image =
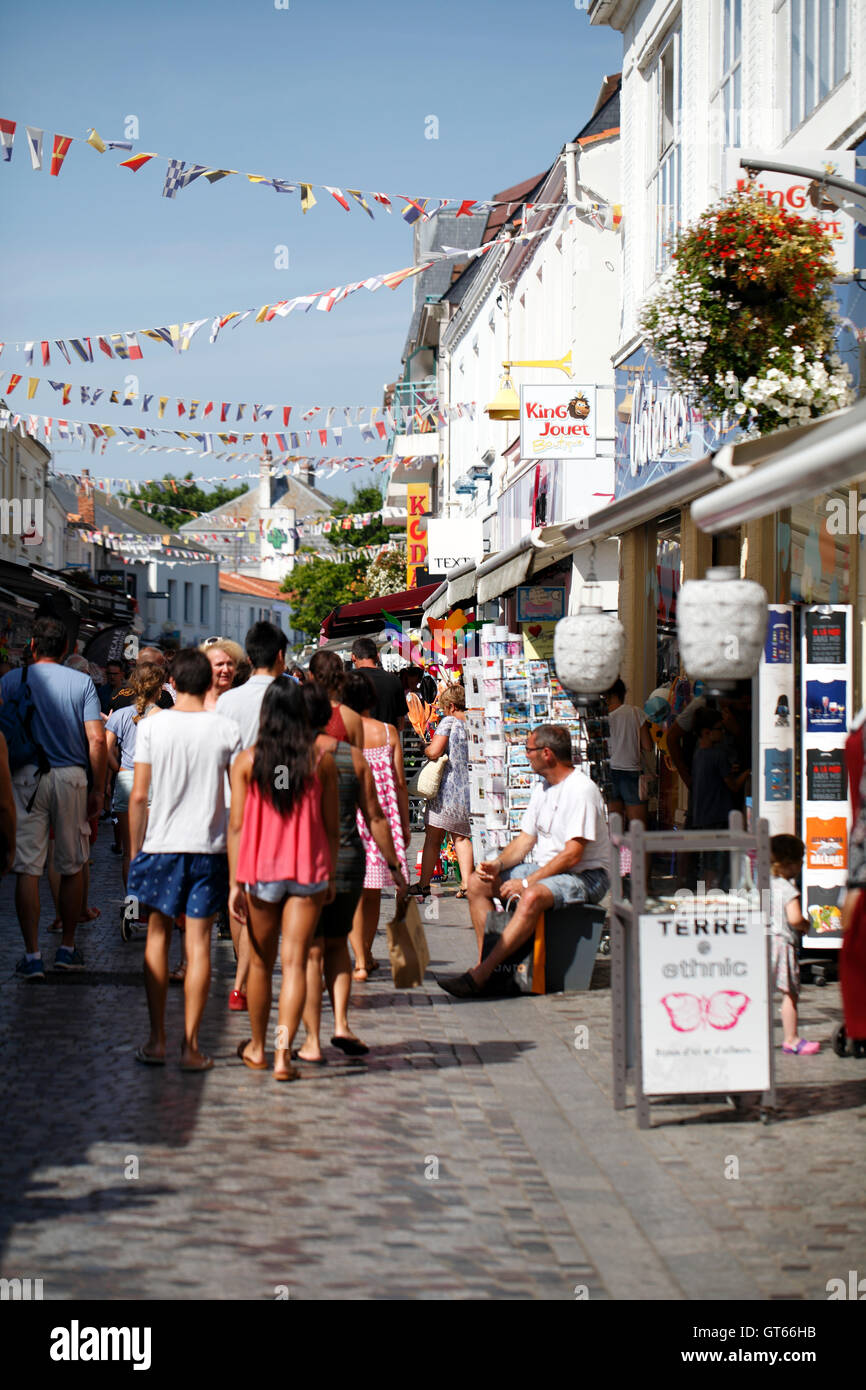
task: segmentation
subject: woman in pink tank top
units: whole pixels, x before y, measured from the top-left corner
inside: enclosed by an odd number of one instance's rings
[[[291,1046],[304,1008],[307,958],[322,906],[333,896],[339,835],[339,812],[336,773],[332,756],[326,753],[315,766],[315,731],[310,725],[299,685],[278,680],[269,687],[262,703],[257,744],[236,756],[231,773],[232,796],[227,845],[231,874],[230,909],[248,925],[251,949],[247,997],[252,1037],[238,1046],[238,1057],[253,1070],[266,1069],[265,1038],[272,995],[272,977],[278,942],[282,933],[282,982],[273,1076],[280,1081],[294,1080],[300,1072],[290,1065]]]
[[[375,688],[362,669],[346,676],[342,696],[349,708],[361,716],[364,736],[364,756],[371,768],[378,798],[389,824],[398,864],[407,880],[406,847],[409,841],[409,806],[400,739],[394,727],[369,718],[376,697]],[[354,980],[363,982],[377,965],[371,953],[379,919],[382,888],[392,884],[392,877],[385,859],[376,845],[363,818],[359,812],[358,827],[366,853],[366,871],[361,899],[355,913],[350,941],[355,960]]]

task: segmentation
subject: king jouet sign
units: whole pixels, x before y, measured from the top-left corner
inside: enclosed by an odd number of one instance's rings
[[[557,384],[525,386],[521,388],[521,433],[520,452],[523,459],[554,458],[594,458],[596,454],[596,385],[576,385],[572,383]]]

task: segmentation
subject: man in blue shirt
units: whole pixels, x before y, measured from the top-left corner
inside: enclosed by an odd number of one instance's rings
[[[75,948],[75,931],[82,907],[82,867],[88,862],[90,845],[89,820],[99,815],[102,807],[106,768],[106,742],[98,695],[90,677],[62,665],[68,646],[65,626],[55,618],[45,617],[35,621],[32,642],[33,661],[26,674],[35,712],[32,724],[33,737],[48,765],[47,772],[30,763],[15,769],[12,779],[18,820],[15,860],[12,867],[17,876],[15,902],[26,951],[16,972],[28,981],[45,977],[38,941],[40,907],[38,885],[46,863],[50,827],[54,832],[54,864],[61,877],[59,911],[63,927],[62,943],[55,956],[55,969],[67,971],[84,969],[83,955]],[[20,687],[24,672],[15,669],[0,680],[0,700],[7,701]]]

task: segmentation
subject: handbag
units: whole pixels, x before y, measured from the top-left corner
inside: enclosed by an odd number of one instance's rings
[[[412,897],[398,898],[395,917],[387,926],[388,947],[393,981],[396,988],[410,988],[421,984],[430,958],[427,942],[416,899]]]
[[[414,777],[409,785],[410,794],[426,800],[433,800],[437,796],[448,761],[448,754],[443,754],[434,761],[427,761]]]

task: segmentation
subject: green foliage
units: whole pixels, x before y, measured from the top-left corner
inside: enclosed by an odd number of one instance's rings
[[[338,549],[385,544],[393,537],[394,531],[383,524],[380,518],[375,517],[367,527],[354,526],[349,529],[331,533],[332,544]],[[338,519],[351,515],[381,512],[383,505],[383,495],[375,485],[353,489],[352,499],[334,499],[331,509],[332,518]],[[400,523],[400,529],[405,529],[405,523]]]
[[[175,530],[181,525],[193,520],[192,512],[207,512],[239,496],[248,490],[246,486],[232,487],[219,485],[208,492],[192,482],[193,475],[190,471],[180,480],[171,473],[164,475],[163,481],[167,488],[156,482],[146,484],[135,494],[122,494],[126,502],[132,507]],[[157,504],[146,509],[140,506],[141,501]]]
[[[281,587],[292,606],[292,627],[305,633],[313,640],[317,637],[322,622],[334,607],[360,601],[367,596],[365,578],[369,564],[366,558],[338,562],[317,556],[310,561],[296,565],[292,573],[286,576]]]

